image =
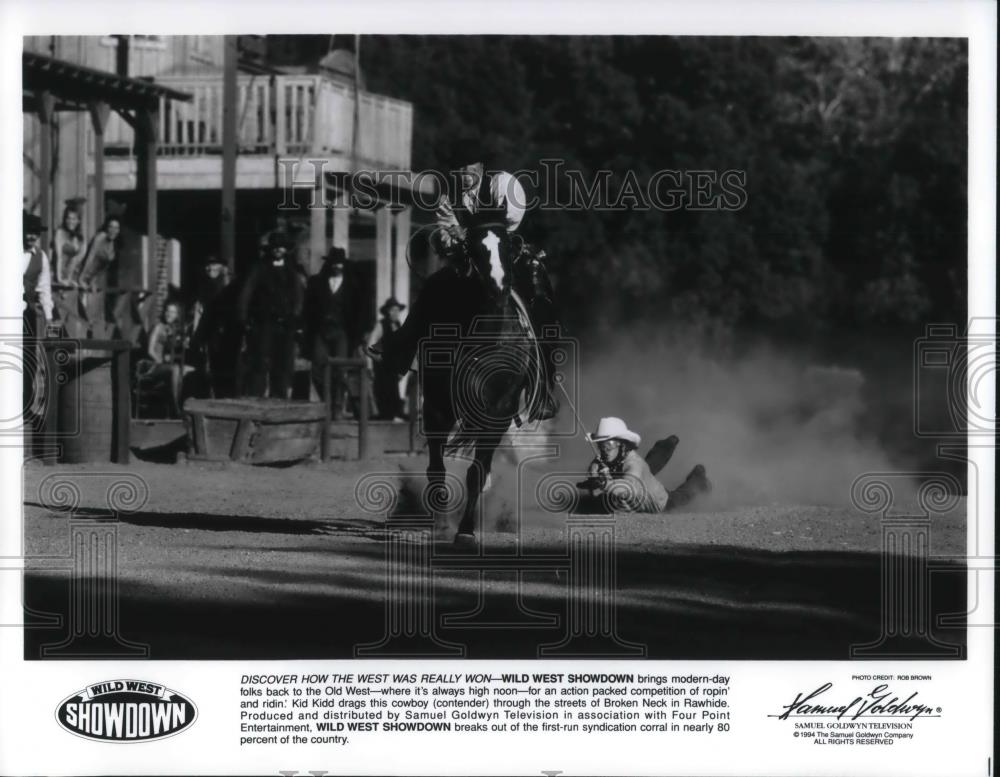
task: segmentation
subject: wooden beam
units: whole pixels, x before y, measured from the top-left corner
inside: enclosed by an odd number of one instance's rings
[[[104,165],[105,139],[104,135],[110,114],[110,106],[105,102],[95,102],[88,106],[94,131],[95,142],[94,153],[95,170],[94,175],[94,202],[92,210],[96,224],[103,224],[105,207],[105,184]]]
[[[58,379],[61,368],[55,357],[55,341],[49,341],[43,344],[43,349],[46,369],[45,408],[43,432],[42,438],[45,455],[44,461],[48,466],[57,463],[60,447],[58,443],[59,401],[60,384]]]
[[[237,37],[231,35],[224,38],[223,105],[222,148],[222,176],[221,187],[222,191],[221,214],[220,259],[228,266],[231,273],[235,272],[236,175],[237,169],[237,116],[238,94],[237,69],[238,54],[237,47]]]
[[[409,305],[410,289],[410,268],[408,258],[409,244],[411,229],[411,211],[409,207],[404,207],[394,212],[394,249],[392,283],[393,294],[399,302],[405,305]]]
[[[158,105],[152,105],[137,113],[137,150],[138,160],[144,192],[139,194],[145,198],[146,233],[149,254],[148,261],[154,260],[157,254],[157,237],[158,231],[157,208],[157,158],[158,136]],[[159,293],[153,304],[155,318],[159,317],[163,300]]]
[[[333,224],[332,245],[343,249],[349,257],[350,252],[349,245],[350,208],[348,204],[346,192],[338,191],[334,200],[332,218]]]
[[[131,393],[129,375],[129,350],[119,349],[113,352],[114,396],[115,450],[113,459],[115,463],[128,465],[130,458]]]
[[[384,206],[375,211],[375,257],[376,263],[375,310],[392,294],[392,211]]]
[[[316,176],[315,188],[310,203],[310,260],[309,274],[315,274],[320,271],[326,251],[327,229],[327,209],[325,205],[325,177],[321,171],[317,171]]]
[[[363,361],[359,369],[359,388],[360,392],[358,414],[358,459],[364,461],[368,459],[369,414],[368,397],[370,392],[369,385],[369,375],[366,366]]]
[[[53,229],[53,201],[51,184],[53,171],[53,146],[54,130],[52,121],[54,114],[54,98],[50,92],[44,91],[37,94],[37,106],[40,128],[40,216],[45,226],[49,229]]]
[[[138,121],[135,113],[132,113],[127,110],[116,108],[116,111],[123,120],[136,132],[138,132]]]

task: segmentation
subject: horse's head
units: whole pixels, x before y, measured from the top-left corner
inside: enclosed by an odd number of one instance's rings
[[[466,241],[469,258],[473,271],[481,280],[488,295],[497,300],[509,291],[513,282],[511,248],[511,243],[504,223],[488,223],[469,228]]]

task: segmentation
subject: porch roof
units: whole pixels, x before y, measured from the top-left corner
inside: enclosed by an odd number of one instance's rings
[[[23,75],[23,110],[28,111],[36,110],[35,102],[37,93],[50,92],[55,99],[55,110],[86,110],[90,104],[97,102],[107,103],[114,110],[147,109],[156,106],[161,98],[182,101],[191,101],[192,95],[159,85],[148,79],[130,78],[42,55],[34,52],[24,51],[22,55]]]

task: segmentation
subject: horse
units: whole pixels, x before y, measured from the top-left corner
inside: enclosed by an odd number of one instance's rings
[[[445,485],[445,454],[460,451],[471,451],[473,460],[466,473],[465,506],[455,539],[456,544],[475,544],[476,507],[490,475],[494,453],[512,422],[518,423],[537,396],[542,377],[538,345],[523,301],[514,289],[513,250],[510,238],[503,224],[484,224],[468,228],[464,243],[469,263],[469,274],[449,273],[450,282],[425,289],[425,303],[434,307],[436,321],[449,323],[432,326],[428,337],[422,343],[420,377],[423,394],[423,421],[429,456],[427,471],[429,504],[443,505],[448,501]]]

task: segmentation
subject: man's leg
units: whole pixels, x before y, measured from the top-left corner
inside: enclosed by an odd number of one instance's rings
[[[345,368],[335,366],[331,371],[331,379],[334,417],[342,416],[345,405],[345,399],[349,395]],[[328,339],[326,344],[330,358],[347,358],[349,354],[347,334],[342,330],[338,330]]]
[[[270,339],[269,326],[262,324],[255,324],[247,331],[247,348],[246,352],[247,360],[246,392],[248,396],[262,397],[266,396],[267,380],[270,364]]]
[[[271,382],[269,395],[273,398],[288,399],[294,371],[295,349],[295,329],[283,321],[275,330],[271,345]]]
[[[676,489],[668,492],[669,498],[666,510],[683,507],[691,503],[697,496],[710,492],[712,487],[705,470],[704,466],[699,464],[694,467],[685,480],[683,484]]]
[[[332,400],[333,394],[331,377],[331,392],[329,397],[324,397],[324,388],[325,372],[329,357],[329,353],[325,342],[321,336],[315,336],[312,341],[311,356],[311,377],[317,393],[323,400],[330,403],[331,411],[331,415],[335,406]]]
[[[666,466],[673,454],[678,444],[679,440],[674,434],[655,443],[645,457],[646,462],[650,469],[651,473],[655,476]]]

